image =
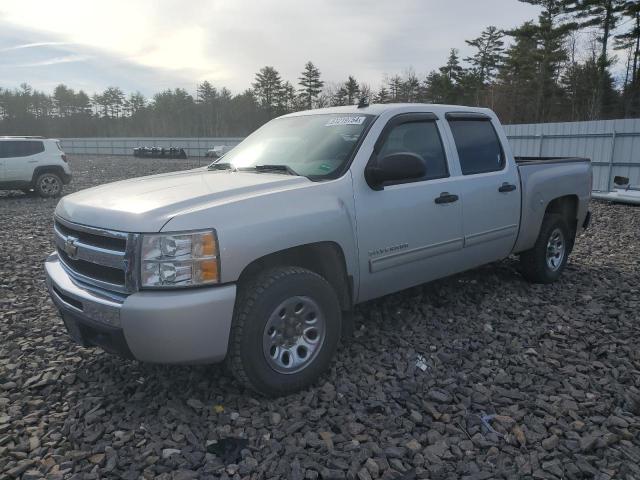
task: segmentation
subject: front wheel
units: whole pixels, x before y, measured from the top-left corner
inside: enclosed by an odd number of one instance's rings
[[[556,281],[560,276],[566,265],[574,240],[566,221],[563,216],[556,214],[548,214],[544,218],[538,238],[533,248],[521,254],[520,258],[522,275],[528,280],[534,283],[548,284]]]
[[[227,363],[234,376],[244,385],[264,395],[273,396],[288,394],[306,387],[315,381],[328,367],[339,341],[341,329],[341,309],[335,291],[324,278],[311,271],[298,267],[280,267],[263,272],[240,287],[232,327]]]
[[[35,189],[39,196],[45,198],[54,197],[58,197],[61,193],[63,184],[61,178],[57,175],[53,173],[43,173],[36,178]]]

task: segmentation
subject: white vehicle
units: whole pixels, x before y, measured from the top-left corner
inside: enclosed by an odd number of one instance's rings
[[[41,197],[56,197],[61,194],[63,186],[69,183],[72,177],[65,153],[62,151],[58,140],[39,137],[0,137],[0,190],[21,190],[26,193],[35,190]]]

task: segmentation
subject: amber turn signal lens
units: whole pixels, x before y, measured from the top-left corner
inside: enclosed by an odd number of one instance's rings
[[[217,246],[215,240],[214,233],[207,233],[201,237],[202,256],[217,256]]]
[[[200,281],[202,283],[207,283],[214,282],[218,281],[218,264],[216,259],[208,259],[206,260],[201,260],[198,262],[198,266]]]

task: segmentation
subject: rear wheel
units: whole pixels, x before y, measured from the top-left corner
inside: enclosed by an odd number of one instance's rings
[[[36,192],[42,197],[46,198],[51,197],[55,197],[59,196],[62,190],[62,186],[63,184],[61,178],[57,175],[53,173],[48,172],[46,173],[40,174],[36,180],[35,187]]]
[[[538,238],[533,248],[520,254],[521,269],[523,276],[528,280],[535,283],[552,283],[559,278],[566,265],[573,243],[572,231],[570,230],[564,217],[558,214],[547,214],[544,218]]]
[[[232,328],[227,363],[234,376],[244,385],[264,395],[273,396],[288,394],[306,387],[312,383],[327,369],[339,341],[341,329],[341,311],[337,295],[329,283],[322,277],[311,271],[297,267],[282,267],[263,272],[240,287]]]

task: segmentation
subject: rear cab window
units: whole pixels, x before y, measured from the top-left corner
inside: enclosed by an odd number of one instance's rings
[[[505,155],[501,143],[489,117],[471,115],[467,117],[448,113],[447,118],[452,132],[460,163],[462,174],[469,175],[485,173],[503,170],[505,166]]]

